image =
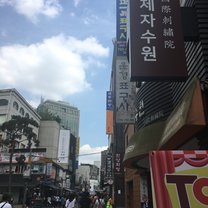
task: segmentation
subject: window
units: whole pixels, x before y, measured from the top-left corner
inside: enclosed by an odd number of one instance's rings
[[[4,114],[0,114],[0,125],[3,124],[6,120],[6,115]]]
[[[13,106],[17,111],[19,108],[19,106],[17,102],[15,101],[14,100]]]
[[[66,108],[62,108],[62,111],[66,113]]]
[[[0,106],[7,106],[8,104],[8,100],[4,99],[0,99]]]
[[[27,112],[25,115],[26,118],[29,118],[29,114]]]
[[[23,108],[21,106],[20,110],[20,114],[24,116],[24,112],[25,113]]]

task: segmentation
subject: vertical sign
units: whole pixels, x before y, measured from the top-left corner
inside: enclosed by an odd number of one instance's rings
[[[145,176],[140,176],[140,196],[141,208],[149,208],[149,203],[148,190],[147,177]]]
[[[169,207],[174,208],[186,208],[203,208],[208,207],[208,196],[207,192],[208,182],[208,151],[198,150],[182,151],[154,151],[149,154],[152,182],[152,188],[154,207],[161,208],[165,208]]]
[[[179,0],[133,0],[129,2],[129,27],[130,34],[128,34],[129,40],[129,48],[131,80],[136,81],[180,80],[184,80],[187,76],[183,38],[180,14],[180,9]]]
[[[109,153],[108,152],[106,159],[106,179],[112,179],[112,155]]]
[[[59,138],[58,155],[58,161],[56,162],[61,163],[68,163],[69,157],[69,149],[70,135],[70,131],[68,130],[62,130],[64,129],[60,130]]]
[[[113,106],[112,91],[107,91],[106,100],[106,134],[113,134]]]
[[[135,119],[135,102],[134,102],[136,90],[135,83],[131,82],[130,83],[129,77],[128,66],[128,62],[126,58],[118,57],[117,56],[116,67],[116,123],[134,123]]]
[[[121,164],[122,160],[121,159],[121,154],[119,153],[115,153],[115,157],[114,168],[115,174],[120,174],[121,172]]]
[[[128,0],[117,0],[117,36],[117,56],[126,56],[126,43],[127,37],[126,39],[127,31],[127,10]]]

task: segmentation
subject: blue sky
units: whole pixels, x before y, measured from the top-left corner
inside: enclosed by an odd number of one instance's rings
[[[116,0],[107,0],[103,1],[99,0],[0,0],[0,88],[16,88],[25,98],[31,105],[35,107],[39,104],[41,96],[45,99],[61,100],[66,101],[80,109],[80,120],[81,154],[97,152],[107,148],[107,137],[105,133],[106,97],[106,91],[109,90],[112,61],[112,53],[113,47],[112,40],[115,36],[116,17],[115,13],[116,5]],[[89,162],[95,160],[100,159],[99,154],[88,157],[80,157],[81,162]]]

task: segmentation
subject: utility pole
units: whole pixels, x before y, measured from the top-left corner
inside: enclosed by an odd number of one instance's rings
[[[23,177],[25,181],[24,188],[23,203],[23,208],[26,207],[26,200],[27,195],[28,183],[29,179],[30,181],[31,175],[31,171],[32,155],[32,149],[30,144],[29,146],[29,154],[27,167],[23,174]]]

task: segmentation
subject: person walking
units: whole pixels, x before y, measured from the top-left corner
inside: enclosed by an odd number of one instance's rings
[[[64,196],[61,196],[60,200],[61,208],[65,208],[65,203],[66,201]]]
[[[90,197],[89,192],[86,192],[86,191],[82,193],[79,201],[79,208],[90,208],[91,206],[92,201]]]
[[[71,193],[70,193],[67,199],[65,204],[65,208],[75,208],[76,203],[76,199],[75,194]]]
[[[113,207],[112,203],[113,205],[112,200],[112,198],[110,197],[107,202],[106,207],[107,208],[112,208]]]
[[[103,197],[98,193],[97,194],[97,195],[94,201],[93,208],[104,208],[105,204]]]
[[[6,194],[3,194],[1,203],[0,204],[0,208],[12,208],[12,205],[10,204],[11,198],[9,194],[5,193]]]

